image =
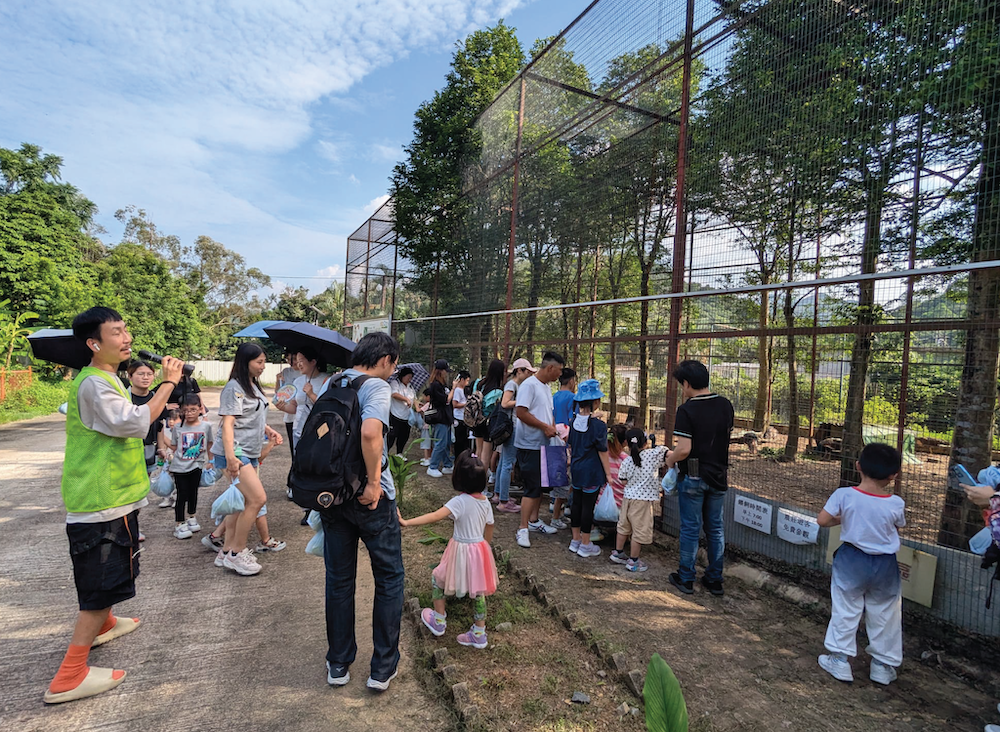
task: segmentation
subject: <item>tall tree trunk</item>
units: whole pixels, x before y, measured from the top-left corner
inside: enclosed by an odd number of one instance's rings
[[[846,401],[840,477],[840,485],[849,485],[861,482],[855,464],[863,446],[863,422],[867,375],[870,364],[874,335],[871,329],[875,322],[875,283],[871,279],[859,283],[859,298],[856,325],[859,329],[855,336],[852,350],[849,381]],[[866,186],[867,202],[867,211],[862,256],[862,274],[875,273],[880,251],[881,221],[885,195],[885,191],[881,176],[870,176]]]
[[[752,430],[759,432],[765,431],[770,426],[770,400],[771,378],[770,370],[771,358],[770,339],[765,335],[770,323],[770,294],[767,290],[760,294],[760,308],[758,322],[759,327],[762,333],[758,340],[758,364],[759,362],[757,393]]]
[[[609,350],[609,362],[610,372],[609,395],[611,416],[610,419],[610,424],[617,423],[618,394],[617,393],[617,366],[616,362],[617,350],[617,341],[615,340],[617,336],[618,314],[618,304],[612,305],[611,328],[611,339]]]
[[[641,337],[639,343],[638,397],[639,405],[639,411],[637,427],[647,429],[649,402],[649,342]],[[647,336],[649,327],[649,310],[650,304],[648,300],[642,300],[641,305],[640,336]],[[653,260],[651,257],[649,266],[642,269],[641,284],[641,296],[648,296],[650,292],[650,278]]]
[[[785,325],[788,330],[787,339],[787,362],[789,385],[789,412],[788,433],[783,455],[785,460],[794,462],[797,456],[799,435],[799,418],[796,350],[796,340],[792,330],[795,324],[794,314],[793,291],[786,288],[784,302],[784,315]],[[795,240],[796,210],[797,203],[793,187],[793,192],[790,210],[788,245],[788,282],[794,281],[796,264]]]
[[[962,464],[975,475],[977,470],[990,465],[998,394],[998,367],[1000,355],[1000,273],[994,269],[969,272],[967,318],[971,326],[966,335],[964,366],[961,377],[952,444],[951,464]],[[984,96],[985,133],[981,153],[981,171],[976,193],[976,205],[973,235],[973,261],[986,261],[1000,257],[1000,118],[1000,111],[994,101],[999,79],[994,74],[986,88],[993,92]],[[965,549],[969,538],[982,527],[980,510],[967,501],[953,478],[949,478],[938,539],[942,545]]]
[[[530,255],[530,279],[527,305],[530,309],[538,306],[541,289],[542,269],[543,265],[540,246],[537,252],[533,250]],[[537,311],[529,310],[527,314],[526,357],[530,360],[534,359],[534,342],[537,323]]]

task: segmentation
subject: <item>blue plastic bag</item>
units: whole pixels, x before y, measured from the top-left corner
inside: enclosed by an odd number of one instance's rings
[[[413,428],[422,428],[424,423],[422,417],[418,411],[411,409],[409,415],[408,420],[408,424]]]
[[[991,486],[995,490],[1000,488],[1000,468],[991,465],[979,471],[977,478],[977,483],[980,485],[984,485]]]
[[[218,479],[218,473],[214,467],[210,465],[203,469],[201,474],[200,485],[202,487],[207,487],[213,485]]]
[[[323,530],[321,526],[319,530],[309,541],[306,547],[305,552],[312,555],[322,557],[324,556],[324,544],[325,538]]]
[[[613,491],[609,485],[605,485],[602,489],[594,509],[594,520],[600,522],[617,523],[619,518],[619,509],[615,501]]]
[[[314,531],[318,532],[322,530],[322,523],[320,514],[317,511],[313,510],[309,512],[307,519],[307,523]]]
[[[661,481],[661,486],[665,495],[670,495],[676,491],[678,474],[679,472],[675,466],[668,470]]]
[[[154,469],[150,475],[150,488],[153,493],[161,497],[169,497],[174,490],[174,480],[164,465],[159,465]]]
[[[240,480],[236,479],[230,485],[213,503],[210,517],[215,518],[241,512],[245,507],[244,497],[237,487]]]

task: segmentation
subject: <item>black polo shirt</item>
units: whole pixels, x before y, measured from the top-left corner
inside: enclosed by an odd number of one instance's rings
[[[691,440],[692,446],[689,456],[676,464],[681,477],[688,475],[688,461],[696,457],[699,462],[699,475],[708,486],[718,490],[728,490],[729,440],[734,424],[734,409],[729,400],[715,393],[692,397],[678,408],[674,429],[674,437],[685,437]]]

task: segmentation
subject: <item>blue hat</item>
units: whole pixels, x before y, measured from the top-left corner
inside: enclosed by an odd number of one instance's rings
[[[597,379],[587,379],[578,385],[578,389],[574,397],[575,402],[589,401],[601,399],[605,396],[601,390]]]

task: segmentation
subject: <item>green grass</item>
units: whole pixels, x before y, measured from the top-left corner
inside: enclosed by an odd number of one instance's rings
[[[510,622],[515,625],[520,624],[528,624],[537,622],[540,617],[537,605],[532,599],[521,596],[508,596],[498,600],[493,600],[488,603],[489,622],[493,625],[503,622]]]
[[[36,378],[31,386],[27,388],[11,392],[0,405],[0,425],[55,413],[62,403],[67,401],[71,384],[69,381],[50,382]]]

